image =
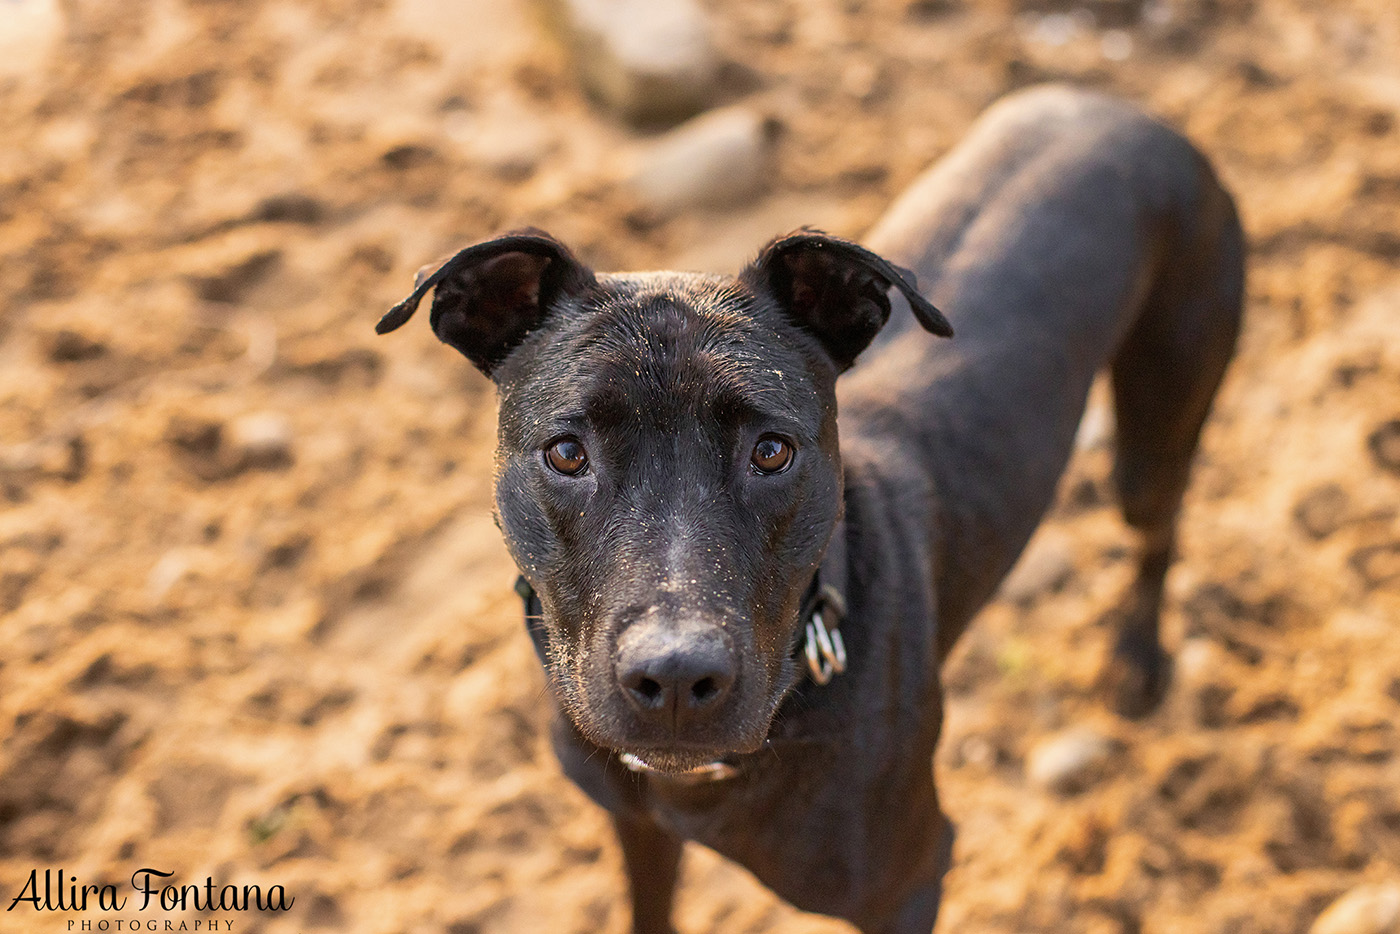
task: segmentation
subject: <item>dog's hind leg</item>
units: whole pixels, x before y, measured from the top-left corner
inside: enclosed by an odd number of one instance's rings
[[[613,821],[622,849],[632,898],[634,934],[674,934],[671,917],[683,842],[644,817],[614,814]]]
[[[1111,374],[1117,431],[1114,479],[1125,519],[1140,535],[1141,549],[1137,577],[1119,612],[1121,622],[1103,682],[1110,702],[1123,716],[1140,717],[1154,710],[1170,682],[1171,659],[1161,646],[1158,629],[1165,576],[1173,556],[1178,515],[1200,431],[1235,345],[1242,313],[1244,244],[1234,205],[1203,163],[1200,205],[1184,223],[1177,243],[1167,252],[1141,313],[1113,356]]]

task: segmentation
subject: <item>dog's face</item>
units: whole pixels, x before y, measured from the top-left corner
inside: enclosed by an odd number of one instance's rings
[[[552,683],[574,722],[596,744],[632,752],[662,768],[761,745],[776,705],[795,677],[792,648],[798,609],[840,510],[841,472],[837,443],[834,392],[836,369],[817,344],[764,300],[725,280],[696,276],[656,274],[599,278],[596,290],[554,312],[497,370],[501,400],[496,501],[498,520],[516,562],[538,592],[545,612]],[[656,654],[686,654],[688,643],[712,641],[709,674],[698,668],[692,681],[714,678],[708,704],[678,677],[659,716],[630,690],[619,659],[643,630],[655,630]],[[665,630],[684,633],[668,643]]]
[[[435,286],[433,328],[496,381],[500,397],[496,490],[497,517],[510,551],[544,606],[545,658],[553,690],[573,722],[591,741],[666,769],[686,769],[728,753],[760,748],[779,703],[797,677],[798,610],[841,511],[841,482],[834,381],[887,320],[889,286],[899,286],[931,331],[948,327],[894,268],[853,244],[806,231],[773,243],[737,278],[677,273],[594,275],[556,241],[538,233],[519,234],[469,248],[442,267],[381,323],[381,331],[401,325],[426,289]]]

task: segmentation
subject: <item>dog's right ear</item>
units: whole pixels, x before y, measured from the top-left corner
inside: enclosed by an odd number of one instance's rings
[[[425,278],[421,270],[411,294],[387,312],[376,325],[377,334],[389,333],[407,322],[428,290],[434,290],[429,322],[439,339],[460,351],[488,377],[529,332],[540,325],[554,301],[583,291],[596,284],[594,273],[578,261],[564,245],[542,231],[530,229],[511,233],[461,250]]]

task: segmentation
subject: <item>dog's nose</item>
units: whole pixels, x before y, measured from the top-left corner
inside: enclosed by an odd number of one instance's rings
[[[736,678],[736,663],[730,642],[721,628],[712,624],[655,620],[635,624],[627,629],[619,640],[616,667],[616,677],[625,697],[644,719],[680,731],[703,721],[714,714],[727,696]]]

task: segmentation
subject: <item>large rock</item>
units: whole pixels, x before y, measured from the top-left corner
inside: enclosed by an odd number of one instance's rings
[[[705,113],[662,136],[639,155],[628,184],[643,206],[662,215],[691,208],[726,207],[759,193],[770,166],[771,125],[763,115],[743,107],[732,107]]]
[[[16,77],[34,80],[41,74],[56,45],[62,38],[65,24],[62,4],[56,0],[3,0],[0,4],[0,80]]]
[[[634,122],[674,121],[693,114],[710,102],[720,67],[709,23],[702,8],[693,0],[552,0],[564,35],[572,50],[580,76],[589,93],[623,117]]]
[[[1383,883],[1358,886],[1337,899],[1317,918],[1310,930],[1310,934],[1400,934],[1400,883]]]

